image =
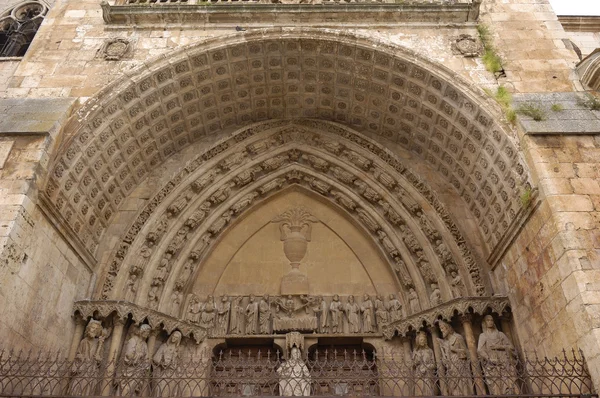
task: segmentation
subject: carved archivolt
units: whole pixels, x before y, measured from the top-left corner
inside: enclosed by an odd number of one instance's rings
[[[395,142],[423,159],[442,175],[460,194],[478,223],[490,249],[500,240],[520,207],[519,194],[528,184],[528,176],[515,146],[499,124],[497,115],[482,107],[487,100],[476,97],[458,77],[406,50],[355,35],[300,29],[250,32],[233,37],[210,40],[144,66],[106,88],[70,121],[64,133],[68,138],[49,167],[50,173],[41,201],[72,230],[75,237],[93,255],[105,230],[123,201],[149,172],[175,153],[198,140],[261,120],[312,118],[335,121],[372,135],[382,143]],[[260,168],[275,168],[284,158],[274,158]],[[323,172],[324,165],[315,160],[306,159]],[[384,173],[376,177],[384,184],[391,184]],[[221,167],[235,167],[235,157]],[[248,170],[239,179],[248,179],[254,171]],[[378,198],[365,188],[370,201]],[[219,201],[216,196],[208,201]]]
[[[448,300],[459,294],[484,295],[486,291],[480,267],[475,261],[458,229],[430,189],[390,153],[376,143],[334,123],[314,121],[267,122],[239,131],[193,161],[153,198],[124,236],[105,276],[100,295],[102,299],[123,297],[177,315],[185,292],[211,246],[234,220],[257,203],[291,185],[301,186],[325,198],[354,220],[377,242],[396,275],[403,301],[408,303],[410,289],[417,290],[423,308],[429,308],[428,301],[434,284],[439,286],[444,300]]]

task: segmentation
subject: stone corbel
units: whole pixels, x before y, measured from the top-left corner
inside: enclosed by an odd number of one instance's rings
[[[169,315],[128,302],[122,301],[93,301],[85,300],[75,302],[73,310],[74,314],[78,314],[85,319],[94,316],[105,318],[114,313],[116,319],[123,319],[131,316],[134,323],[141,323],[145,321],[154,329],[163,330],[170,334],[175,330],[179,330],[183,336],[195,340],[198,345],[205,339],[208,333],[207,329],[183,320],[178,319]]]
[[[424,324],[433,326],[438,319],[450,319],[456,315],[478,314],[482,315],[488,312],[488,310],[502,315],[510,305],[507,297],[501,296],[495,296],[493,297],[480,297],[460,298],[449,301],[439,306],[391,323],[386,325],[382,329],[383,336],[387,340],[391,339],[396,335],[403,336],[407,335],[410,331],[419,330]]]

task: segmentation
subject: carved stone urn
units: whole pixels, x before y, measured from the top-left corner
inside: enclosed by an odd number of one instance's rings
[[[290,262],[292,270],[282,278],[281,287],[281,294],[308,294],[308,277],[299,270],[300,264],[307,252],[308,244],[311,240],[312,224],[319,221],[306,210],[302,208],[295,208],[286,211],[271,221],[279,223],[280,239],[283,243],[284,254]]]

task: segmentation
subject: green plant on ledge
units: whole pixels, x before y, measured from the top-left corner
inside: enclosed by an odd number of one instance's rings
[[[600,110],[600,99],[595,96],[591,94],[587,94],[586,93],[585,98],[582,98],[578,99],[577,104],[591,110]]]
[[[520,197],[520,200],[523,208],[525,208],[529,207],[532,201],[533,197],[533,191],[530,187],[526,187]]]
[[[488,89],[484,90],[499,103],[503,110],[506,118],[511,124],[514,124],[516,120],[516,114],[512,106],[512,96],[510,92],[503,86],[499,86],[495,93]]]
[[[496,51],[493,45],[493,41],[491,31],[490,33],[489,27],[483,24],[480,24],[476,27],[483,45],[484,51],[482,58],[484,65],[488,71],[495,74],[503,72],[502,60]]]
[[[561,104],[555,103],[551,105],[551,110],[554,112],[560,112],[564,110],[564,108]]]
[[[543,109],[539,105],[532,103],[524,103],[517,108],[516,112],[523,115],[531,117],[535,121],[541,121],[545,119],[546,115]]]

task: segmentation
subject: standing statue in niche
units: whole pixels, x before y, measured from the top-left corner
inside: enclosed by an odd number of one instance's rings
[[[154,396],[165,397],[171,397],[180,395],[177,378],[179,371],[178,366],[180,357],[179,346],[183,335],[178,331],[174,331],[163,345],[161,345],[153,357],[153,372],[152,376],[154,380]]]
[[[393,322],[401,319],[402,317],[402,305],[399,300],[398,300],[394,294],[390,294],[389,296],[389,300],[387,304],[387,309],[389,314],[390,322]]]
[[[347,302],[345,306],[345,313],[348,320],[348,333],[360,333],[360,319],[359,314],[360,310],[360,306],[356,303],[353,295],[350,295]]]
[[[195,324],[199,324],[201,319],[201,315],[203,307],[203,304],[197,296],[192,295],[189,305],[188,309],[188,313],[185,319],[190,322]]]
[[[68,391],[68,395],[77,396],[88,396],[97,395],[95,390],[100,372],[100,366],[103,356],[104,341],[108,337],[109,333],[108,329],[103,329],[100,321],[91,319],[87,325],[85,330],[83,339],[79,342],[71,369],[71,379]]]
[[[477,352],[481,360],[485,376],[486,382],[492,395],[519,394],[517,382],[516,361],[517,355],[515,348],[504,333],[497,330],[493,317],[491,315],[487,315],[483,318],[482,327],[483,332],[479,337]]]
[[[415,348],[412,353],[412,360],[415,373],[415,387],[414,396],[431,396],[435,395],[435,363],[434,352],[427,344],[427,336],[426,332],[422,331],[417,334],[415,342]]]
[[[253,295],[250,295],[248,304],[245,311],[246,323],[245,334],[256,334],[257,330],[259,310],[258,305]]]
[[[378,330],[380,333],[383,326],[389,323],[389,314],[383,301],[381,296],[377,296],[374,304],[375,310],[376,319]]]
[[[289,359],[285,362],[276,370],[279,377],[279,392],[281,396],[310,396],[310,390],[311,376],[308,368],[301,358],[300,350],[295,345],[291,350]]]
[[[335,294],[330,304],[329,309],[328,319],[329,323],[329,333],[343,333],[343,323],[342,314],[343,304],[340,302],[338,294]]]
[[[269,295],[265,294],[261,300],[259,304],[259,334],[270,334],[271,307],[269,299]]]
[[[363,298],[363,302],[362,302],[360,310],[362,314],[363,325],[362,329],[364,333],[372,333],[374,329],[373,326],[373,303],[369,295],[365,294]]]
[[[472,382],[466,344],[464,338],[453,330],[452,325],[440,320],[439,325],[443,337],[439,339],[442,356],[442,361],[445,368],[446,385],[448,390],[448,395],[472,395]]]
[[[229,317],[231,308],[231,304],[227,296],[222,296],[220,301],[217,305],[217,315],[216,322],[215,335],[220,336],[226,335],[228,331]]]
[[[411,310],[411,314],[415,314],[421,312],[422,310],[420,304],[418,295],[415,290],[414,288],[410,288],[408,295],[409,303]]]
[[[150,368],[150,364],[148,360],[148,349],[146,341],[149,336],[151,328],[150,325],[144,324],[140,326],[132,326],[132,335],[127,342],[125,346],[118,375],[118,391],[117,395],[124,396],[139,395],[143,389],[143,381],[147,374]]]

